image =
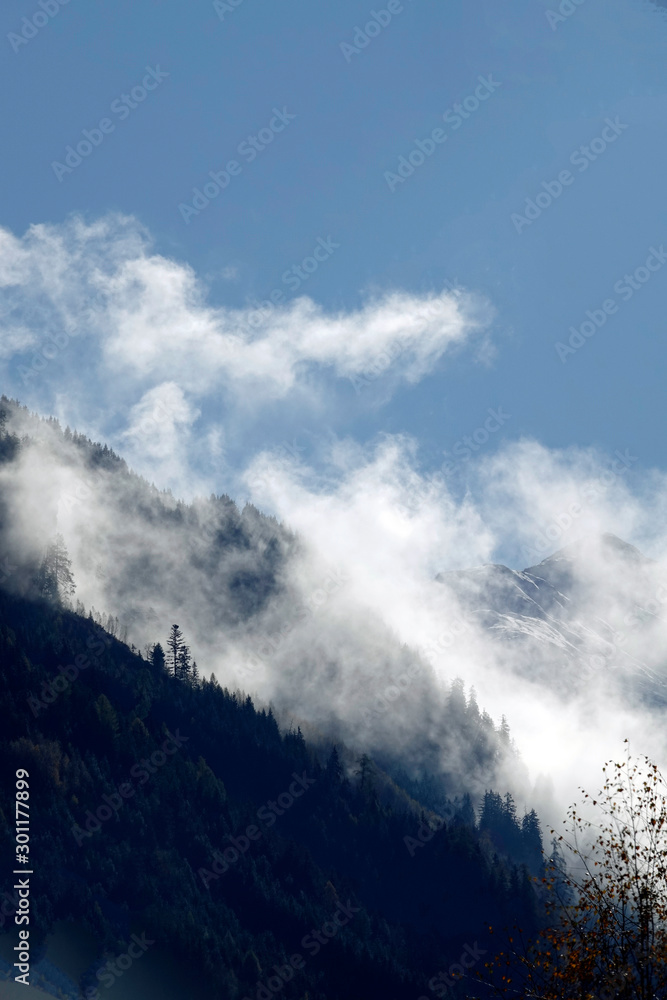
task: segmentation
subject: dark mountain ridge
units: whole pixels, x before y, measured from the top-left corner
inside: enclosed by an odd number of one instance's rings
[[[320,564],[293,532],[248,504],[241,511],[226,494],[184,503],[140,478],[108,447],[30,413],[13,401],[2,399],[4,432],[0,428],[0,550],[11,569],[4,586],[19,597],[40,595],[39,567],[56,534],[62,533],[76,588],[71,605],[84,614],[93,609],[93,619],[146,653],[158,635],[164,636],[174,620],[182,627],[195,658],[228,684],[252,692],[263,703],[272,704],[278,720],[300,719],[339,742],[349,742],[372,755],[405,781],[440,783],[428,804],[436,807],[470,792],[478,802],[487,787],[508,787],[508,775],[518,773],[517,757],[500,724],[435,673],[429,661],[399,642],[379,616],[346,600],[344,574]]]
[[[214,681],[179,680],[168,674],[158,655],[147,661],[88,619],[64,608],[0,592],[0,711],[3,721],[0,826],[6,857],[13,850],[13,771],[22,767],[30,773],[31,853],[37,873],[33,886],[31,931],[37,959],[50,931],[63,920],[95,942],[88,966],[80,969],[76,989],[94,990],[97,972],[140,931],[175,959],[207,997],[254,998],[261,984],[297,952],[308,959],[285,986],[284,997],[333,999],[391,995],[413,1000],[429,977],[470,941],[485,942],[488,925],[535,920],[536,896],[524,865],[539,866],[541,842],[535,814],[519,822],[510,798],[487,795],[478,822],[469,804],[448,822],[425,810],[367,757],[313,750],[298,731],[281,732],[270,711],[257,711],[248,697],[224,690]],[[311,929],[325,926],[343,906],[355,914],[325,950],[302,945]],[[11,884],[5,885],[4,901],[12,901]],[[5,906],[5,931],[14,928]],[[49,983],[49,964],[38,964]]]

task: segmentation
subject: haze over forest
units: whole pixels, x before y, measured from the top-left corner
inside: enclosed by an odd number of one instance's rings
[[[21,1],[1,9],[3,121],[0,238],[0,997],[71,1000],[434,1000],[667,1000],[667,460],[665,375],[667,0],[386,0],[379,5],[210,0],[200,5]]]

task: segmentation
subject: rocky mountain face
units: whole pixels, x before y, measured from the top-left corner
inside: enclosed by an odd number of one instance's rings
[[[518,571],[494,564],[472,569],[438,574],[437,580],[457,597],[463,613],[488,635],[507,669],[548,684],[564,694],[578,692],[588,683],[603,676],[612,685],[621,688],[627,696],[667,705],[667,580],[663,586],[657,564],[629,544],[612,535],[606,534],[564,547],[535,566]]]

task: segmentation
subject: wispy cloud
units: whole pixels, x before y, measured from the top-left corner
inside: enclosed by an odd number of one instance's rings
[[[290,524],[325,563],[335,559],[349,578],[339,603],[344,605],[345,636],[357,631],[365,644],[370,626],[359,621],[358,608],[367,608],[367,621],[380,620],[393,631],[397,641],[428,656],[441,682],[459,676],[477,689],[481,702],[497,719],[505,713],[535,783],[534,794],[551,810],[545,788],[555,788],[561,808],[585,773],[594,775],[601,759],[616,752],[625,735],[662,760],[667,751],[654,710],[628,698],[627,689],[614,678],[612,664],[648,671],[667,682],[662,659],[667,640],[667,614],[653,609],[633,617],[662,579],[667,585],[667,537],[663,530],[667,483],[659,472],[640,473],[627,449],[618,451],[629,462],[585,448],[549,449],[533,440],[508,442],[493,455],[482,453],[468,464],[468,491],[460,500],[448,488],[447,479],[420,471],[417,443],[408,438],[386,437],[369,450],[350,442],[333,444],[325,475],[288,456],[258,455],[247,472],[256,502]],[[496,635],[461,605],[453,573],[447,587],[434,579],[440,571],[458,571],[504,561],[519,569],[535,563],[566,545],[578,583],[576,604],[562,616],[582,639],[580,653],[547,640],[519,638],[521,620],[511,641]],[[598,539],[606,531],[641,544],[657,561],[651,570],[631,572],[619,561],[611,560]],[[603,669],[583,671],[585,649],[611,649]],[[547,541],[545,551],[525,553],[538,535]],[[624,630],[628,637],[613,650],[613,631]],[[491,595],[481,587],[488,574],[480,573],[481,608]],[[298,645],[293,635],[286,659],[294,662]],[[308,641],[322,645],[324,630]],[[344,669],[338,683],[346,691]],[[401,706],[401,718],[414,709]],[[391,680],[388,658],[385,679]]]
[[[255,401],[284,399],[295,389],[305,386],[314,369],[342,378],[363,372],[382,353],[401,345],[400,379],[413,384],[428,374],[447,351],[463,345],[490,323],[490,308],[461,292],[418,295],[395,289],[369,299],[360,308],[330,313],[304,295],[272,311],[260,322],[247,323],[252,308],[214,307],[208,303],[205,286],[189,266],[154,252],[148,235],[133,219],[113,216],[88,224],[78,218],[57,226],[33,226],[21,240],[3,231],[0,245],[4,326],[29,330],[36,338],[55,328],[81,327],[81,335],[94,339],[106,379],[120,376],[138,383],[175,381],[184,392],[200,398],[223,387],[230,396],[245,394],[252,385]],[[87,311],[92,303],[100,310],[91,324]]]

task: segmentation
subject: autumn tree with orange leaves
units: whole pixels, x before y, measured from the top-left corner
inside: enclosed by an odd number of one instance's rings
[[[537,889],[545,894],[546,927],[537,938],[528,941],[520,928],[515,928],[504,947],[478,976],[485,995],[543,1000],[665,1000],[667,994],[667,783],[657,767],[648,757],[632,758],[628,749],[624,763],[607,762],[603,769],[605,777],[602,791],[594,797],[583,791],[582,812],[575,806],[569,808],[565,834],[557,837],[557,848]],[[467,996],[480,996],[479,987]],[[597,819],[590,818],[592,805]]]

